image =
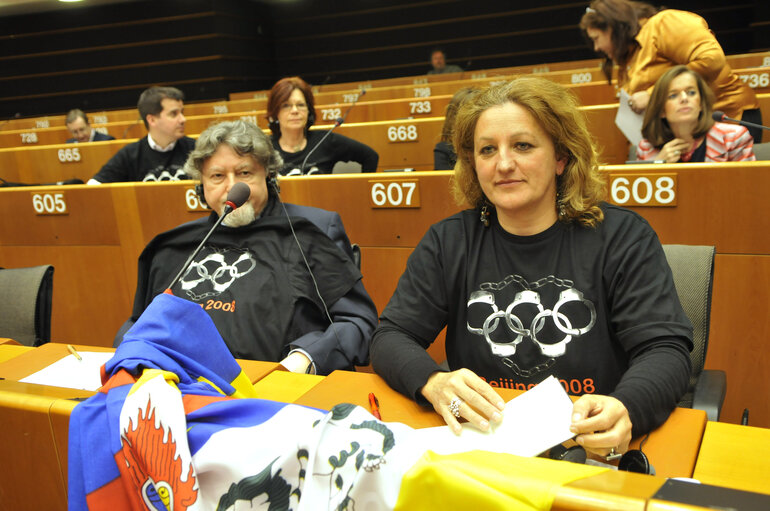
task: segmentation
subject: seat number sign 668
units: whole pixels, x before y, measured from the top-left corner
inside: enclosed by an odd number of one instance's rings
[[[416,180],[397,180],[395,181],[369,181],[370,189],[370,204],[372,208],[420,208],[419,182]]]
[[[622,206],[677,206],[677,174],[613,174],[609,175],[610,203]]]

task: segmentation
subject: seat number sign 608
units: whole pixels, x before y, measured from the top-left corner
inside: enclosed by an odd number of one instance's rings
[[[614,174],[609,175],[610,202],[617,205],[624,206],[677,206],[677,174]]]
[[[416,208],[420,207],[419,184],[417,180],[395,180],[393,181],[369,181],[370,189],[370,204],[372,208]]]

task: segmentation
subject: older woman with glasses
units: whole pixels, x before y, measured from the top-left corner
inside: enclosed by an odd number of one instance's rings
[[[330,174],[336,163],[352,161],[360,164],[363,172],[376,172],[379,156],[375,151],[366,145],[337,133],[330,133],[318,130],[309,131],[316,119],[313,94],[310,85],[298,77],[289,77],[279,80],[270,91],[267,106],[268,120],[272,135],[273,145],[284,160],[284,167],[280,170],[281,175]]]

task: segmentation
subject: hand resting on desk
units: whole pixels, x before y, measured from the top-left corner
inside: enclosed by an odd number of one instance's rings
[[[462,401],[459,408],[459,415],[484,431],[489,430],[489,421],[501,422],[505,403],[489,384],[484,381],[473,372],[467,369],[461,369],[451,372],[437,372],[432,374],[421,390],[422,395],[429,401],[456,435],[460,433],[461,427],[458,421],[459,417],[455,417],[450,410],[450,404],[453,399],[458,398]]]
[[[436,411],[457,435],[461,430],[459,418],[454,416],[450,409],[450,403],[455,397],[463,400],[459,407],[459,415],[467,420],[483,431],[489,430],[489,421],[500,422],[505,403],[491,386],[467,368],[449,372],[435,372],[421,390],[422,395],[431,403]],[[624,453],[628,448],[631,438],[632,425],[626,408],[620,401],[610,396],[596,395],[584,395],[575,401],[570,429],[576,436],[576,442],[585,448],[587,452],[603,457],[614,447],[616,453]]]

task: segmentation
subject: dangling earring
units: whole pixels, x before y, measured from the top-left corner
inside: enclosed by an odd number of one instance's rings
[[[482,206],[481,208],[480,215],[480,220],[484,227],[489,227],[490,222],[489,221],[490,212],[488,203],[485,201]]]
[[[564,219],[566,216],[566,208],[564,203],[560,185],[562,180],[557,180],[556,208],[559,219]]]

